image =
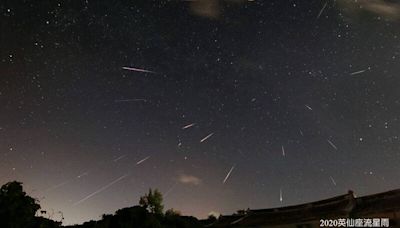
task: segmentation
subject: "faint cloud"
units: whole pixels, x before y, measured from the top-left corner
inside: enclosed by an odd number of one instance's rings
[[[221,215],[221,213],[213,211],[210,211],[208,214],[208,216],[213,216],[217,218]]]
[[[361,0],[355,1],[343,0],[339,0],[338,2],[344,9],[349,11],[351,13],[355,14],[363,12],[367,12],[372,13],[390,20],[399,20],[400,18],[400,4],[394,1],[371,0]]]
[[[219,1],[215,0],[198,0],[196,1],[191,1],[190,6],[191,12],[196,15],[209,18],[218,18],[220,14],[220,5]]]
[[[181,183],[191,185],[196,185],[194,186],[200,185],[202,181],[201,180],[200,178],[190,175],[182,174],[180,176],[179,174],[178,181]]]
[[[215,19],[219,18],[223,11],[226,4],[234,3],[236,4],[240,4],[244,3],[248,1],[254,1],[252,0],[183,0],[189,2],[190,2],[190,9],[192,13],[193,14],[198,16],[205,17],[211,19]]]

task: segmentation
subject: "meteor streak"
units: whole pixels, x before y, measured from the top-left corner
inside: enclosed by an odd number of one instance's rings
[[[80,200],[74,203],[73,206],[76,206],[91,198],[92,197],[97,194],[100,193],[113,185],[123,179],[127,177],[129,175],[124,175],[120,177],[106,185],[96,191],[92,193]]]
[[[113,160],[115,162],[116,162],[125,157],[127,156],[125,155],[123,155]]]
[[[88,172],[84,172],[73,178],[71,178],[63,182],[50,187],[44,191],[46,191],[46,192],[54,190],[63,186],[73,181],[77,178],[79,179],[80,178],[88,175],[90,173]]]
[[[166,191],[164,195],[165,198],[170,194],[177,184],[177,182],[176,182],[169,188],[170,189]]]
[[[337,150],[337,146],[336,148],[335,144],[333,144],[333,142],[329,140],[326,141],[336,150]]]
[[[142,163],[151,157],[149,156],[137,162],[136,165],[138,165]]]
[[[114,102],[118,103],[123,102],[128,102],[141,101],[146,102],[147,100],[146,99],[136,98],[134,99],[125,99],[115,100]]]
[[[193,124],[189,124],[181,128],[184,129],[190,128],[196,125],[196,123],[191,123]]]
[[[224,180],[223,179],[223,184],[226,182],[232,172],[235,167],[236,166],[232,166],[228,173],[227,174]]]
[[[335,185],[336,187],[336,182],[331,175],[330,178],[334,186]]]
[[[143,69],[131,67],[127,67],[125,66],[123,67],[122,68],[122,69],[132,71],[146,73],[153,73],[153,74],[156,72],[152,71],[151,71]]]
[[[200,144],[201,143],[205,141],[212,136],[213,136],[214,133],[212,133],[208,135],[207,136],[200,140]]]
[[[317,18],[318,20],[320,16],[321,16],[327,5],[328,1],[327,2],[326,1],[324,5],[318,14]]]
[[[67,184],[73,180],[70,180],[72,179],[68,180],[53,186],[45,190],[47,193],[47,191],[51,191]]]
[[[350,75],[355,75],[360,74],[365,72],[367,70],[363,69],[365,70],[361,70],[350,73]]]
[[[77,176],[77,178],[82,178],[80,177],[86,176],[90,173],[89,172],[85,172]]]

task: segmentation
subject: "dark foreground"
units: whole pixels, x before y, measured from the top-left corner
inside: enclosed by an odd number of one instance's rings
[[[240,210],[233,215],[216,217],[211,216],[204,221],[191,216],[182,216],[177,210],[169,209],[163,212],[162,195],[158,190],[149,190],[149,193],[140,198],[139,205],[118,210],[113,214],[104,214],[100,220],[86,222],[80,225],[62,226],[62,221],[54,221],[46,217],[46,211],[40,209],[38,201],[27,195],[23,190],[22,183],[13,181],[3,185],[0,190],[0,228],[54,228],[58,227],[79,228],[177,228],[195,228],[208,227],[212,228],[241,227],[273,227],[277,228],[326,227],[400,227],[400,189],[357,198],[351,190],[347,194],[319,201],[293,206],[279,208],[252,210]]]

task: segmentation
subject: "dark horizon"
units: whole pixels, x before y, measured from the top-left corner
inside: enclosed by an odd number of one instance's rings
[[[350,189],[362,196],[399,188],[400,77],[400,3],[386,1],[280,1],[208,0],[186,1],[65,1],[61,2],[25,0],[0,2],[0,105],[0,183],[16,180],[23,182],[27,193],[40,200],[40,204],[46,211],[63,212],[66,224],[81,223],[132,205],[150,188],[157,188],[163,193],[165,206],[204,219],[210,213],[229,214],[241,209],[278,207],[315,201],[346,193]]]

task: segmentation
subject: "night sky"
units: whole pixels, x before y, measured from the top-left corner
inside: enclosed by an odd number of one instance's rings
[[[63,213],[65,224],[81,223],[138,203],[139,197],[152,188],[158,188],[164,195],[165,209],[173,208],[185,214],[205,218],[210,212],[230,214],[240,209],[271,208],[308,202],[344,194],[351,188],[359,196],[400,188],[400,3],[396,1],[365,0],[353,1],[342,0],[310,1],[256,0],[252,1],[230,0],[154,1],[114,0],[104,1],[2,0],[0,6],[0,184],[15,180],[22,181],[28,194],[38,199],[50,218],[60,220]]]

